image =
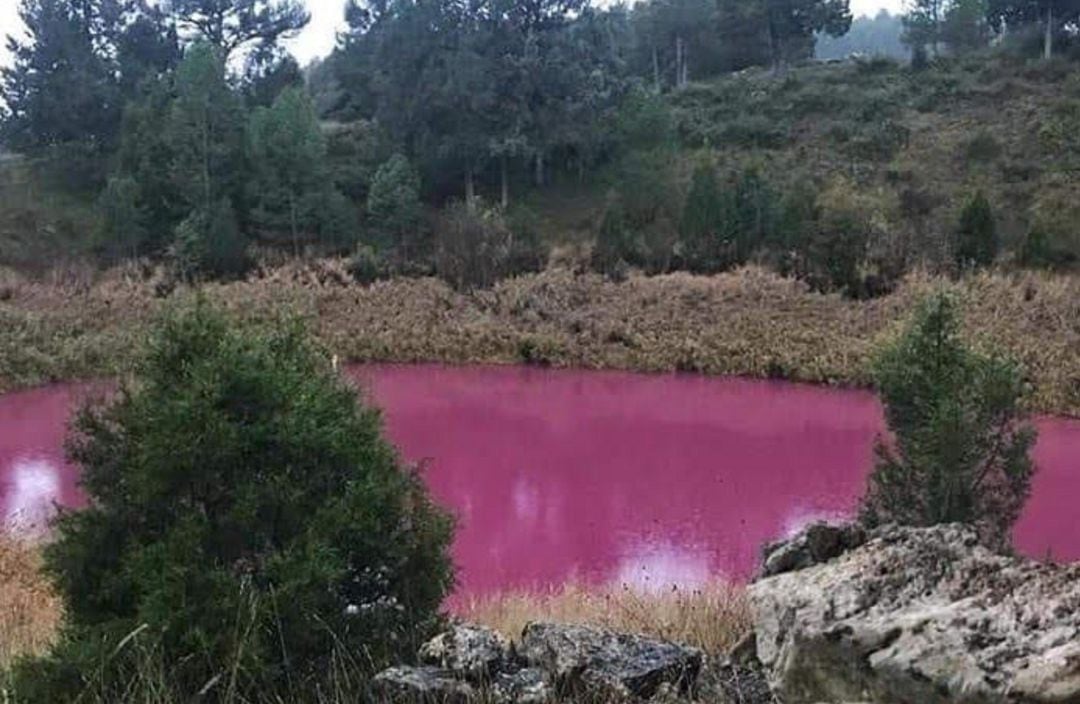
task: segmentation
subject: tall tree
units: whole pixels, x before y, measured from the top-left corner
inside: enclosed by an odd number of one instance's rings
[[[904,17],[904,42],[914,50],[931,48],[935,56],[940,52],[942,25],[945,15],[946,0],[912,0],[908,11]]]
[[[1041,26],[1044,37],[1044,57],[1048,59],[1053,56],[1054,37],[1069,27],[1075,27],[1080,21],[1080,0],[988,0],[988,16],[992,27],[999,32],[1007,31],[1026,25]]]
[[[115,6],[103,0],[73,3],[68,0],[22,0],[19,13],[28,33],[25,41],[10,37],[8,46],[14,57],[13,65],[0,70],[0,96],[7,105],[0,128],[0,138],[15,149],[39,153],[54,147],[65,146],[69,169],[76,156],[82,156],[89,165],[98,162],[113,144],[116,137],[121,108],[113,63],[107,48],[115,17]]]
[[[191,208],[205,208],[223,196],[233,196],[243,177],[243,137],[244,131],[242,107],[238,97],[227,83],[222,53],[214,46],[204,42],[190,46],[176,74],[175,85],[176,98],[173,102],[166,130],[173,152],[172,175],[183,198]]]
[[[952,0],[944,15],[940,30],[940,38],[952,53],[956,54],[977,50],[986,46],[990,38],[990,28],[987,20],[988,8],[986,0]]]
[[[333,188],[326,166],[327,148],[310,98],[302,88],[293,87],[283,91],[269,108],[259,108],[251,114],[249,132],[250,156],[255,176],[250,185],[253,204],[252,219],[257,226],[272,232],[287,232],[291,240],[295,254],[299,255],[301,238],[319,233],[325,221],[328,190]]]
[[[168,0],[166,6],[170,14],[184,31],[192,38],[209,42],[221,50],[226,60],[236,51],[244,47],[258,48],[275,45],[280,39],[296,33],[310,21],[310,14],[300,0]]]
[[[832,36],[841,36],[849,30],[852,20],[848,0],[718,0],[717,20],[722,40],[730,45],[728,59],[735,68],[769,62],[776,70],[796,60],[813,57],[816,34],[823,33]]]

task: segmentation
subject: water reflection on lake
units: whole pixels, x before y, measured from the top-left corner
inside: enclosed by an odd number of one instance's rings
[[[628,584],[646,590],[696,586],[717,576],[746,577],[756,566],[761,544],[820,518],[837,518],[849,514],[863,488],[875,436],[881,429],[880,410],[872,394],[748,380],[511,368],[450,368],[435,366],[378,366],[353,369],[358,385],[384,409],[389,433],[409,461],[428,460],[427,479],[436,497],[452,509],[460,521],[455,550],[463,593],[474,595],[498,589],[551,586],[570,579]],[[0,509],[5,520],[40,526],[56,502],[74,506],[80,501],[73,470],[64,463],[61,448],[67,416],[85,388],[60,386],[0,397]],[[1028,554],[1073,559],[1080,557],[1080,524],[1074,520],[1075,500],[1080,494],[1080,421],[1043,420],[1037,458],[1041,469],[1027,514],[1017,529],[1017,544]]]

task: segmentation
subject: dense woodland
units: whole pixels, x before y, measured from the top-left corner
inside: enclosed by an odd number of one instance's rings
[[[310,19],[302,2],[241,0],[21,0],[27,35],[9,40],[16,61],[3,71],[1,139],[9,152],[0,179],[25,185],[38,201],[79,213],[65,247],[109,262],[138,257],[165,262],[178,279],[240,275],[260,256],[344,255],[358,280],[435,273],[464,289],[546,266],[554,243],[590,243],[589,265],[615,277],[634,267],[656,273],[681,268],[708,274],[758,260],[824,288],[872,296],[917,263],[954,271],[1000,263],[1068,267],[1080,253],[1072,227],[1040,218],[1054,209],[1029,192],[1017,196],[1033,215],[999,224],[996,179],[974,176],[955,189],[956,202],[938,210],[915,170],[897,163],[913,139],[901,111],[932,112],[960,94],[973,71],[1020,71],[1043,61],[1052,80],[1068,80],[1080,12],[1076,0],[917,0],[904,17],[852,18],[846,0],[657,0],[600,8],[585,0],[350,1],[336,50],[326,59],[301,68],[281,45]],[[16,208],[12,197],[0,219],[7,265],[24,263],[14,249],[32,250],[57,229]],[[1077,100],[1056,105],[1039,136],[1057,155],[1072,153]],[[883,218],[864,164],[876,164],[900,199],[895,213]],[[841,111],[845,120],[831,120],[828,154],[807,154],[796,135]],[[965,149],[970,162],[993,162],[1005,150],[998,135],[979,133]],[[1072,169],[1065,164],[1051,184],[1054,197],[1069,198]],[[71,254],[52,244],[23,259],[32,265]],[[810,65],[815,58],[845,60],[829,75]],[[822,168],[840,156],[850,161],[845,168]],[[911,57],[903,65],[874,55]]]

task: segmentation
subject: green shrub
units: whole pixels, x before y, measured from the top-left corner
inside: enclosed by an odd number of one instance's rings
[[[157,693],[152,701],[314,701],[316,692],[331,681],[335,653],[347,653],[373,667],[409,655],[438,622],[438,609],[453,580],[447,550],[451,534],[450,519],[432,505],[418,476],[402,468],[395,451],[383,438],[379,413],[359,403],[354,389],[331,371],[329,362],[295,322],[269,330],[243,328],[201,303],[168,314],[156,329],[132,383],[124,385],[110,401],[85,408],[77,417],[68,447],[91,501],[85,510],[63,513],[55,525],[57,540],[46,549],[47,570],[66,599],[67,625],[50,658],[24,664],[15,675],[18,700],[51,704],[81,698],[101,702],[144,701],[130,692]]]
[[[597,271],[620,279],[628,266],[641,262],[643,245],[628,221],[621,198],[614,193],[609,198],[599,229],[592,254],[592,267]]]
[[[711,273],[719,270],[724,266],[726,244],[723,229],[728,216],[728,205],[723,198],[716,169],[711,161],[706,160],[699,164],[694,173],[684,206],[679,228],[682,253],[686,267],[692,271]]]
[[[807,248],[807,277],[815,287],[824,290],[839,290],[850,296],[857,296],[861,290],[860,266],[865,262],[873,228],[869,208],[854,192],[853,185],[844,180],[839,180],[823,191],[817,201],[817,221]]]
[[[1044,268],[1063,269],[1073,267],[1080,263],[1080,206],[1067,182],[1056,188],[1048,188],[1037,199],[1031,210],[1031,229],[1019,253],[1020,262],[1026,266]]]
[[[982,130],[966,143],[963,150],[963,155],[968,162],[991,162],[999,158],[1002,152],[1002,146],[996,137],[986,130]]]
[[[239,229],[235,213],[229,199],[223,199],[213,203],[209,212],[202,209],[193,210],[177,227],[171,253],[174,268],[181,278],[190,279],[201,277],[223,277],[244,273],[250,264],[245,240]]]
[[[896,440],[893,446],[880,440],[876,448],[877,460],[862,507],[862,518],[872,525],[889,522],[921,526],[958,522],[975,525],[988,545],[1003,548],[1029,494],[1034,467],[1029,455],[1035,441],[1035,431],[1022,423],[1023,378],[1019,367],[1009,360],[976,352],[962,344],[956,302],[940,293],[923,302],[908,330],[878,355],[872,372],[884,404],[887,423]]]
[[[958,226],[954,235],[954,262],[959,269],[989,266],[997,257],[998,243],[995,219],[989,201],[981,190],[969,200],[961,212]]]

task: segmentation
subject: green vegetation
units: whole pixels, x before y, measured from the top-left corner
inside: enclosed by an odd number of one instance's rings
[[[487,247],[478,286],[530,270],[558,244],[595,245],[595,269],[620,277],[629,269],[713,273],[753,261],[853,297],[879,296],[915,266],[944,272],[983,266],[1073,268],[1080,256],[1066,203],[1075,188],[1078,100],[1068,29],[1076,16],[1075,2],[1057,2],[1048,14],[1008,0],[920,0],[903,19],[903,39],[925,61],[909,67],[878,56],[819,66],[804,63],[831,33],[842,37],[852,21],[844,0],[649,0],[632,7],[595,8],[586,0],[542,0],[526,12],[513,0],[484,4],[396,2],[349,5],[346,30],[335,53],[302,75],[278,41],[307,21],[301,5],[280,0],[255,13],[251,0],[188,0],[159,9],[124,0],[27,2],[22,11],[34,42],[18,43],[15,65],[3,72],[2,91],[10,110],[0,118],[0,139],[24,158],[1,166],[0,263],[25,268],[94,252],[108,262],[145,256],[171,265],[173,279],[237,276],[276,250],[295,256],[352,255],[359,280],[456,270],[437,229],[463,232],[454,203],[485,199],[528,252],[508,257],[505,246]],[[899,18],[883,15],[855,22],[860,31],[900,39]],[[1007,23],[1010,31],[995,47],[988,45]],[[714,173],[693,175],[706,162]],[[29,201],[23,183],[36,184]]]
[[[402,466],[395,452],[382,438],[378,413],[359,404],[355,390],[337,377],[297,323],[278,323],[272,331],[250,330],[202,303],[169,312],[155,328],[134,376],[110,401],[88,407],[78,417],[68,446],[92,501],[86,509],[62,515],[45,553],[47,570],[64,598],[68,614],[58,640],[47,657],[22,662],[15,670],[15,693],[25,702],[138,701],[153,691],[159,701],[315,701],[343,685],[342,679],[406,656],[438,623],[442,600],[453,582],[447,550],[452,526],[444,513],[432,505],[418,476]]]
[[[989,545],[1008,547],[1011,531],[1029,494],[1034,467],[1030,454],[1035,442],[1035,431],[1023,423],[1022,402],[1024,383],[1020,367],[1008,359],[976,352],[961,343],[957,305],[948,295],[936,294],[920,305],[910,328],[875,359],[874,378],[885,405],[886,420],[895,438],[895,446],[879,441],[876,449],[877,461],[863,507],[863,518],[871,524],[890,522],[919,526],[958,522],[976,525]]]

